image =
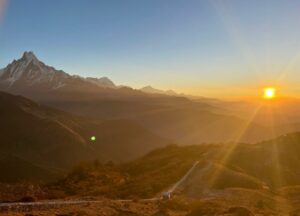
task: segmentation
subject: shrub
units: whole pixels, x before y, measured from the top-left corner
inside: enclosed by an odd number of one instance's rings
[[[20,202],[35,202],[36,200],[36,198],[32,196],[26,196],[22,197],[19,201]]]

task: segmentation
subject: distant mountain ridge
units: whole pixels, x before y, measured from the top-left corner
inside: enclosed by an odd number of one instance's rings
[[[20,59],[14,60],[4,68],[0,70],[0,90],[15,92],[27,91],[34,88],[38,88],[44,91],[54,91],[64,87],[72,86],[76,85],[77,87],[84,86],[87,84],[91,84],[103,88],[109,88],[113,89],[126,88],[131,88],[121,85],[117,86],[114,82],[107,77],[103,77],[99,78],[95,77],[83,77],[76,75],[71,75],[67,73],[62,70],[58,70],[53,67],[47,65],[38,59],[35,54],[31,51],[25,51]],[[143,88],[139,89],[139,91],[149,94],[157,94],[173,96],[184,96],[181,94],[179,94],[172,90],[162,90],[156,89],[150,86],[146,86]]]
[[[33,52],[29,51],[30,52],[24,52],[23,56],[19,59],[14,61],[9,64],[4,68],[0,70],[0,89],[4,90],[21,91],[27,91],[31,89],[37,88],[44,91],[53,91],[61,88],[66,86],[75,85],[84,85],[88,84],[95,85],[100,87],[109,88],[116,88],[116,86],[111,80],[106,77],[98,78],[86,78],[74,75],[72,76],[62,70],[58,70],[45,64],[38,59]]]
[[[29,52],[26,51],[20,59],[14,60],[4,68],[0,70],[0,91],[4,91],[10,93],[24,96],[47,105],[57,108],[62,108],[57,104],[61,105],[68,101],[73,101],[76,96],[78,101],[95,100],[115,100],[132,101],[149,99],[151,100],[163,97],[170,97],[167,99],[176,100],[187,100],[180,96],[172,96],[160,94],[155,95],[143,92],[133,88],[121,85],[117,85],[107,77],[96,78],[94,77],[83,77],[76,75],[71,75],[63,71],[47,65],[38,59],[33,52],[29,51]]]
[[[110,79],[106,77],[98,78],[87,77],[85,80],[91,83],[93,83],[99,86],[100,87],[114,88],[118,88],[117,87]]]
[[[170,90],[166,90],[166,91],[154,88],[151,86],[146,86],[140,89],[143,92],[153,94],[163,94],[173,96],[177,96],[180,95],[175,92],[176,91]]]

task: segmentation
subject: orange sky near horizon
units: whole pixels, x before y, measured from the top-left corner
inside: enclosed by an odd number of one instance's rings
[[[162,1],[146,2],[130,0],[131,4],[121,1],[114,3],[107,1],[92,1],[88,4],[83,0],[74,1],[71,8],[69,1],[62,1],[57,8],[57,2],[49,0],[41,1],[18,1],[0,0],[0,68],[19,56],[25,51],[32,50],[40,60],[49,65],[73,75],[79,75],[85,77],[107,77],[118,85],[130,86],[137,89],[150,85],[154,88],[165,90],[171,89],[179,93],[205,97],[244,100],[260,100],[263,94],[263,89],[268,86],[276,87],[278,94],[277,98],[296,97],[300,96],[299,84],[300,80],[300,47],[299,12],[300,2],[296,1],[231,1],[216,0],[198,1]]]

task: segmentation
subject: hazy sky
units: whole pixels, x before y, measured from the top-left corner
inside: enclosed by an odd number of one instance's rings
[[[20,57],[25,50],[32,50],[43,62],[72,74],[98,77],[107,76],[118,84],[130,85],[137,88],[148,85],[163,89],[173,89],[180,92],[212,96],[255,95],[258,89],[265,85],[278,85],[285,94],[300,94],[300,1],[294,0],[214,0],[68,0],[5,0],[0,0],[0,66],[3,67],[13,59]]]

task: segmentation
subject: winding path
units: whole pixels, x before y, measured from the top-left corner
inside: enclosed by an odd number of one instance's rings
[[[98,203],[102,203],[106,201],[102,200],[44,200],[46,201],[30,202],[22,202],[4,203],[0,203],[0,211],[17,210],[21,210],[37,208],[42,208],[59,207],[68,205],[89,204]],[[193,165],[182,178],[171,187],[172,188],[168,190],[169,193],[173,193],[187,178],[193,171],[199,162],[200,161],[196,161]],[[153,197],[155,198],[141,199],[140,198],[139,202],[152,202],[157,201],[163,199],[160,197]],[[118,199],[112,201],[119,202],[132,202],[135,200],[127,199]]]
[[[193,165],[188,171],[178,182],[173,185],[171,189],[168,190],[169,193],[173,193],[187,178],[193,171],[196,167],[198,165],[199,161],[196,161]]]

